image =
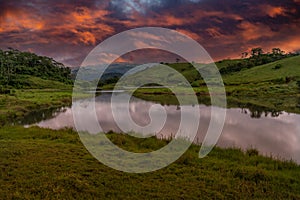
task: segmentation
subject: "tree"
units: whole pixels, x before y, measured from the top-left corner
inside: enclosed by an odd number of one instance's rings
[[[242,58],[247,58],[248,56],[248,52],[243,52],[242,54]]]
[[[251,51],[251,55],[252,57],[259,56],[263,54],[263,49],[260,47],[255,47],[257,48],[252,48]]]
[[[283,52],[280,48],[273,48],[272,50],[272,54],[275,55],[283,55],[284,54],[284,50]]]

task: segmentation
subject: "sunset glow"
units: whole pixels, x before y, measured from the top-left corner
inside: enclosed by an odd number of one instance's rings
[[[285,51],[298,51],[300,47],[300,4],[299,0],[275,1],[237,1],[227,0],[223,1],[217,0],[162,1],[158,0],[152,1],[141,0],[137,1],[130,0],[122,1],[117,0],[109,1],[86,1],[80,0],[71,2],[65,0],[55,1],[1,1],[0,26],[0,48],[4,49],[10,47],[25,51],[30,51],[40,54],[49,56],[69,66],[78,66],[84,58],[95,46],[108,37],[129,29],[147,26],[158,26],[176,30],[191,37],[203,45],[215,60],[229,57],[234,58],[240,57],[240,53],[252,47],[260,46],[268,51],[273,47],[279,47]]]

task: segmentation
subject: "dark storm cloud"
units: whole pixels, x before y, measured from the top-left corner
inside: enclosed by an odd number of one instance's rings
[[[72,0],[34,1],[6,1],[0,0],[0,38],[0,48],[13,47],[22,50],[28,50],[50,56],[69,65],[78,65],[90,50],[106,38],[119,32],[133,28],[147,26],[159,26],[174,29],[190,36],[202,44],[216,60],[226,57],[238,57],[239,53],[255,46],[261,46],[265,48],[280,47],[287,51],[299,50],[300,18],[300,0],[268,0],[264,1],[254,0],[158,0],[95,0],[91,1],[85,0],[70,1]]]
[[[199,0],[111,0],[109,5],[112,10],[116,10],[125,14],[127,14],[132,12],[136,12],[145,14],[150,10],[154,10],[158,11],[161,8],[166,8],[175,7],[182,4],[191,3],[197,3],[201,1]]]

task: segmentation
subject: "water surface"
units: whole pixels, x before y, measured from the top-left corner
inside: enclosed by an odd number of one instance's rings
[[[269,155],[285,159],[292,159],[300,163],[300,115],[282,112],[271,113],[238,108],[226,109],[227,114],[224,128],[217,144],[219,147],[238,147],[243,149],[252,148],[258,149],[262,154]],[[160,138],[173,137],[177,131],[180,121],[182,107],[171,105],[162,105],[167,114],[167,120],[163,128],[157,132],[150,129],[146,130],[131,130],[147,135],[150,133]],[[116,132],[122,132],[119,128],[114,120],[112,113],[110,100],[111,94],[104,93],[96,98],[96,110],[99,123],[105,132],[112,130]],[[131,116],[135,123],[141,126],[145,126],[150,123],[149,110],[153,105],[159,105],[153,102],[146,101],[132,97],[129,107]],[[74,127],[74,125],[71,108],[65,108],[53,114],[51,119],[41,120],[35,124],[39,126],[54,129],[58,129],[66,127]],[[200,105],[200,124],[195,142],[201,143],[206,133],[210,119],[210,106]],[[191,111],[198,108],[188,104],[184,110]],[[87,112],[83,120],[88,123],[91,116]],[[124,113],[117,113],[121,119],[127,120]],[[120,103],[120,107],[125,106]],[[189,134],[185,137],[189,138]],[[192,127],[193,120],[191,120]],[[191,119],[194,117],[191,115]]]

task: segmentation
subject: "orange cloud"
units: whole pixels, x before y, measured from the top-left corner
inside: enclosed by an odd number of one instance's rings
[[[79,35],[79,40],[85,44],[89,45],[90,44],[95,45],[96,43],[96,39],[94,35],[90,32],[86,32],[88,31],[84,32],[77,32],[78,37]]]
[[[8,33],[16,31],[20,32],[23,34],[28,31],[34,31],[38,33],[45,33],[39,36],[32,34],[31,37],[35,37],[35,39],[44,43],[47,39],[51,38],[55,38],[57,40],[62,40],[71,44],[77,44],[81,43],[87,45],[95,45],[97,41],[103,39],[103,37],[107,36],[115,32],[114,28],[106,24],[106,21],[110,19],[105,16],[109,13],[107,10],[91,10],[86,7],[78,7],[73,9],[70,13],[62,13],[54,17],[50,16],[45,16],[42,18],[36,13],[23,10],[20,9],[16,10],[8,10],[3,13],[0,19],[0,33]],[[68,35],[68,37],[63,37],[64,35]]]
[[[200,35],[190,31],[182,29],[176,29],[176,31],[180,32],[192,38],[193,38],[193,39],[198,41],[202,39]]]
[[[300,45],[299,38],[300,37],[297,36],[293,37],[287,40],[288,41],[279,42],[282,44],[278,45],[282,47],[282,49],[283,49],[287,52],[292,52],[296,50],[299,50],[300,49]]]
[[[266,13],[269,16],[273,18],[277,16],[285,16],[287,11],[284,7],[277,6],[275,7],[276,6],[266,5],[262,5],[261,7],[262,11]]]
[[[106,17],[109,13],[107,10],[91,10],[86,7],[78,7],[73,11],[72,11],[69,18],[74,22],[76,23],[80,23],[87,24],[95,21],[95,19],[105,19]]]
[[[279,47],[286,52],[293,52],[296,50],[300,51],[300,39],[299,37],[300,27],[296,25],[289,27],[289,31],[293,33],[294,34],[288,35],[288,34],[280,40],[274,41],[271,44],[273,45],[269,47]],[[299,23],[300,23],[299,19],[298,22]]]
[[[130,16],[130,20],[117,21],[120,23],[130,27],[143,26],[179,26],[191,24],[195,24],[199,23],[199,21],[205,18],[221,17],[222,18],[237,20],[243,20],[243,17],[240,16],[236,14],[229,13],[225,13],[221,11],[209,11],[197,9],[194,9],[189,12],[183,13],[182,16],[178,17],[171,12],[170,13],[166,13],[162,16],[161,13],[154,13],[153,12],[151,16],[142,16],[138,13],[134,13]]]
[[[83,7],[79,7],[78,9],[77,7],[75,12],[74,10],[71,14],[71,17],[76,21],[80,23],[85,22],[92,19],[91,13],[90,10],[86,9],[88,8]]]
[[[129,63],[133,61],[131,59],[127,59],[120,57],[113,62],[115,63]]]
[[[204,19],[205,18],[212,18],[217,17],[221,19],[231,19],[239,21],[239,20],[243,20],[243,17],[237,14],[232,13],[228,13],[221,11],[209,11],[198,9],[193,9],[185,18],[190,20],[190,22],[195,23],[199,23],[199,21]],[[215,21],[222,23],[222,21],[218,20],[215,19]]]
[[[31,31],[34,31],[43,29],[44,25],[44,23],[38,16],[34,16],[33,14],[25,12],[18,10],[20,11],[6,11],[2,17],[0,23],[0,32],[6,32],[19,31],[23,29],[27,29]]]
[[[69,23],[65,24],[61,24],[58,20],[55,25],[57,29],[61,32],[66,32],[70,31],[76,35],[72,38],[70,42],[75,44],[82,43],[88,45],[95,45],[97,41],[102,39],[106,36],[111,34],[115,32],[114,28],[106,24],[106,21],[109,19],[105,16],[110,13],[105,10],[91,10],[85,7],[78,7],[69,15],[62,16],[63,19]]]
[[[206,31],[211,37],[216,38],[221,38],[222,37],[222,33],[221,35],[219,28],[215,27],[210,27],[212,28],[207,28]]]
[[[167,15],[164,17],[160,19],[162,19],[161,22],[165,24],[166,24],[167,21],[167,24],[177,25],[181,25],[185,23],[186,23],[186,18],[185,20],[180,18],[178,18],[172,15]]]
[[[244,39],[244,40],[248,41],[251,40],[255,40],[264,37],[272,37],[274,34],[270,28],[270,27],[267,26],[263,24],[259,23],[252,23],[245,21],[238,26],[242,30],[241,34]]]

